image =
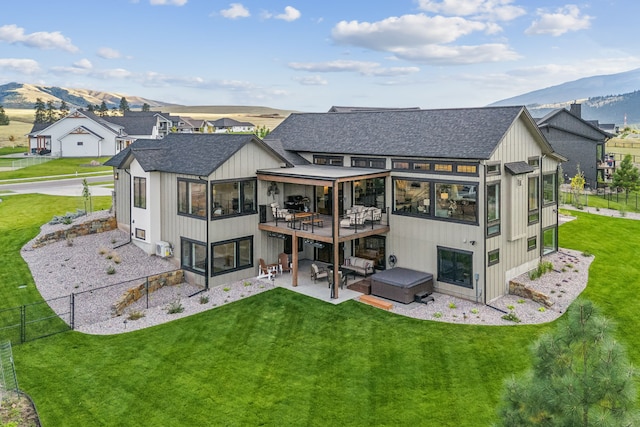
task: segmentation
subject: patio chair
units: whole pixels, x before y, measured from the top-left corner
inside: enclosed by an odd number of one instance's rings
[[[280,253],[278,258],[280,267],[280,270],[282,273],[287,272],[291,273],[291,266],[290,264],[288,255],[284,253]]]
[[[345,274],[343,277],[342,271],[338,271],[339,275],[340,289],[344,289],[345,286],[347,281],[347,277]],[[333,280],[334,276],[333,270],[329,270],[328,279],[328,287],[331,288],[333,284]]]
[[[312,265],[311,263],[311,278],[314,282],[315,284],[318,279],[328,278],[328,272],[325,268],[321,267],[318,267],[317,264],[313,263]]]
[[[278,268],[278,264],[266,264],[264,260],[265,259],[260,258],[259,261],[260,270],[260,274],[261,276],[265,276],[265,275],[270,277],[276,273]]]

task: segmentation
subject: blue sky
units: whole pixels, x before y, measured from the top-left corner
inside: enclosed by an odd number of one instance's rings
[[[332,105],[349,106],[442,108],[483,106],[495,101],[586,76],[617,73],[640,67],[640,49],[636,32],[640,3],[635,0],[593,0],[577,2],[534,0],[369,0],[365,1],[303,0],[253,0],[236,2],[204,0],[18,0],[5,5],[0,20],[0,84],[14,82],[99,90],[187,105],[257,105],[304,111],[327,111]]]

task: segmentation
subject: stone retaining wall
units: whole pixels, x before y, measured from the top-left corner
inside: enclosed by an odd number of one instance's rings
[[[111,307],[112,317],[121,316],[126,308],[144,296],[145,296],[146,282],[144,282],[126,291]],[[165,286],[172,286],[180,284],[184,282],[184,270],[176,270],[174,271],[162,273],[148,277],[148,289],[150,294]]]
[[[80,236],[105,232],[117,229],[116,217],[111,216],[111,217],[96,219],[79,224],[72,225],[68,228],[43,235],[37,238],[32,246],[34,248],[38,248],[61,240],[70,239]]]
[[[521,283],[510,281],[509,284],[509,294],[519,296],[525,298],[530,299],[535,302],[545,305],[547,307],[553,306],[554,302],[550,300],[549,296],[543,293],[534,290]]]

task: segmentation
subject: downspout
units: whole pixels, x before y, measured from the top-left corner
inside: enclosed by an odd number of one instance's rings
[[[122,244],[115,246],[114,249],[116,249],[128,244],[131,243],[132,239],[131,237],[133,233],[132,228],[132,212],[131,208],[132,202],[132,196],[131,185],[132,185],[130,172],[126,169],[123,169],[126,174],[129,175],[129,200],[128,205],[130,221],[129,237],[128,241]]]
[[[542,154],[541,158],[539,162],[539,186],[538,190],[539,216],[539,233],[541,245],[540,246],[540,257],[542,257],[544,253],[543,222],[543,184],[544,186],[543,177],[543,164],[546,154]]]

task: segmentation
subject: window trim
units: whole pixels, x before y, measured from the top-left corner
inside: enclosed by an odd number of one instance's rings
[[[454,175],[467,177],[472,176],[479,176],[480,163],[474,162],[441,161],[420,159],[393,158],[391,160],[391,170],[423,174],[425,173],[447,175]],[[462,172],[457,170],[461,166],[471,166],[475,168],[475,172]],[[451,170],[436,170],[436,165],[444,165],[449,166]],[[423,164],[428,165],[428,169],[416,169],[414,165]],[[396,163],[407,163],[407,168],[396,167]]]
[[[448,247],[441,246],[437,246],[437,281],[451,284],[456,286],[465,287],[463,288],[473,289],[474,285],[473,280],[473,252],[469,251],[461,250]],[[471,263],[469,271],[468,285],[463,282],[456,282],[450,279],[442,277],[440,269],[440,252],[442,250],[451,252],[455,255],[462,255],[469,256]],[[455,259],[454,262],[458,262]]]
[[[501,162],[487,162],[485,166],[485,175],[488,176],[494,176],[501,175]],[[496,171],[492,171],[488,168],[496,167]]]
[[[501,181],[491,181],[486,183],[485,188],[485,218],[486,222],[485,235],[487,237],[492,237],[499,236],[502,231],[501,223],[502,217],[501,213],[502,203],[502,196]],[[498,219],[489,221],[489,187],[497,185],[498,191],[498,200],[497,204],[498,210]],[[498,225],[498,230],[494,232],[490,232],[489,229]]]
[[[540,220],[540,180],[538,175],[527,176],[527,190],[528,212],[527,217],[528,225],[537,224]],[[531,207],[531,201],[533,200],[530,192],[531,180],[535,180],[537,184],[537,189],[535,197],[536,206],[533,210]]]
[[[558,198],[558,186],[557,184],[558,180],[556,171],[549,173],[544,173],[542,180],[542,206],[545,207],[557,204]],[[552,185],[553,191],[553,200],[549,201],[545,200],[545,177],[553,177],[553,181]]]
[[[135,238],[141,240],[145,240],[146,242],[146,230],[144,229],[139,228],[135,228]]]
[[[195,180],[186,178],[177,178],[177,213],[178,215],[190,217],[200,219],[207,219],[208,197],[208,181]],[[187,185],[187,196],[188,200],[192,199],[191,198],[191,183],[203,185],[205,186],[205,211],[203,215],[198,215],[188,212],[181,212],[180,207],[180,183],[184,181]],[[193,205],[189,202],[190,207]]]
[[[537,247],[537,236],[532,236],[527,239],[527,251],[531,251],[536,249]]]
[[[359,167],[367,168],[382,169],[386,169],[386,158],[366,157],[351,157],[351,167]],[[354,162],[359,161],[366,162],[369,164],[366,166],[354,166]],[[373,166],[372,163],[382,162],[384,166]]]
[[[211,263],[210,265],[211,277],[219,276],[233,272],[249,269],[254,267],[254,236],[252,235],[211,243]],[[230,243],[235,243],[234,248],[235,252],[234,255],[236,262],[236,266],[231,269],[227,269],[216,272],[214,264],[215,260],[214,253],[215,247],[229,244]],[[243,241],[249,241],[250,249],[249,264],[238,266],[239,255],[240,253],[240,247],[239,243]]]
[[[487,256],[488,266],[499,264],[500,260],[500,250],[499,248],[488,252]],[[497,259],[492,260],[492,256],[496,256],[497,254]]]
[[[313,155],[313,164],[327,166],[344,166],[344,156],[332,155]],[[318,160],[324,160],[327,162],[325,163],[317,163]],[[332,162],[334,161],[338,161],[339,159],[339,164]]]
[[[133,208],[146,209],[146,183],[147,179],[145,177],[133,176]]]
[[[537,156],[531,156],[530,158],[529,156],[527,161],[528,165],[535,169],[541,168],[540,167],[540,158]]]
[[[206,276],[207,270],[208,261],[205,257],[205,267],[203,271],[201,271],[192,266],[194,253],[193,252],[193,245],[198,245],[203,247],[206,252],[207,248],[206,242],[204,242],[184,237],[180,237],[180,267],[185,270],[192,272],[199,275]],[[190,265],[186,265],[183,263],[184,257],[184,244],[185,242],[190,244]],[[209,254],[207,253],[206,257],[208,258]]]

